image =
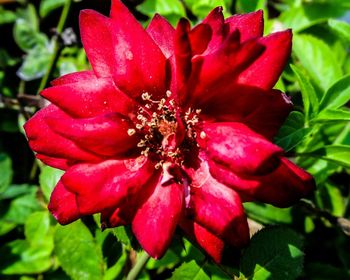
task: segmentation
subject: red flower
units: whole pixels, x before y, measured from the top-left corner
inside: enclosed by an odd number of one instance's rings
[[[66,171],[52,193],[49,209],[61,224],[67,224],[85,215],[100,213],[103,227],[113,227],[131,223],[133,232],[144,249],[154,258],[163,256],[178,225],[219,263],[224,244],[240,247],[249,241],[249,230],[241,202],[256,200],[282,207],[289,206],[314,188],[313,178],[284,157],[282,149],[270,142],[292,108],[292,102],[282,93],[273,88],[290,54],[292,34],[289,30],[262,37],[263,23],[261,11],[243,15],[236,15],[224,20],[221,8],[214,9],[203,22],[191,29],[188,20],[182,19],[174,30],[162,16],[156,15],[145,31],[119,0],[113,0],[110,19],[92,10],[82,10],[80,17],[82,41],[93,70],[69,74],[52,82],[52,86],[40,94],[53,103],[40,111],[24,125],[30,145],[44,163]]]

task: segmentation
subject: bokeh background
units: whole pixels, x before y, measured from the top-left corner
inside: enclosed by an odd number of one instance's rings
[[[244,205],[249,218],[252,231],[262,230],[254,236],[250,245],[242,251],[229,250],[221,266],[217,266],[178,232],[167,254],[159,261],[149,260],[138,279],[231,279],[235,276],[241,279],[350,279],[350,172],[350,113],[349,109],[350,89],[350,24],[350,0],[144,0],[125,0],[124,2],[145,27],[155,12],[165,16],[173,25],[182,17],[188,17],[194,25],[216,6],[223,6],[226,17],[236,13],[246,13],[260,9],[264,11],[266,34],[292,27],[294,35],[292,56],[276,87],[291,96],[295,107],[274,142],[286,150],[288,156],[315,176],[318,191],[291,208],[281,209],[264,204],[248,203]],[[46,103],[38,94],[53,79],[67,73],[88,69],[89,65],[79,38],[78,16],[81,9],[92,8],[108,16],[110,0],[0,0],[0,279],[19,279],[23,280],[42,279],[124,279],[136,262],[144,257],[129,228],[123,227],[101,231],[98,216],[88,217],[64,227],[57,224],[46,208],[51,192],[62,172],[46,166],[37,161],[28,146],[22,127],[26,120]]]

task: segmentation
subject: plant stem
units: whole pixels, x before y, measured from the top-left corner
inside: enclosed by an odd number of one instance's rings
[[[49,63],[48,69],[43,77],[41,81],[38,89],[38,93],[40,93],[46,86],[51,75],[54,70],[54,67],[57,61],[61,48],[59,45],[57,36],[54,36],[51,41],[53,52],[51,59]],[[66,0],[57,26],[56,29],[57,34],[61,34],[62,32],[68,16],[72,0]]]
[[[126,280],[133,280],[137,279],[138,275],[140,274],[150,257],[144,250],[142,254],[138,259],[135,265],[130,271],[127,276]]]

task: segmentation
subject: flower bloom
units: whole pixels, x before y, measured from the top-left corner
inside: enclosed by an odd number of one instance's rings
[[[314,182],[311,176],[283,156],[283,150],[270,142],[292,108],[292,102],[280,91],[272,89],[282,71],[291,51],[291,30],[277,32],[263,38],[263,20],[261,11],[243,15],[237,15],[224,19],[221,8],[216,8],[200,23],[191,29],[189,22],[182,18],[175,29],[161,16],[156,14],[145,31],[119,0],[113,0],[110,18],[91,10],[82,11],[80,17],[81,38],[93,70],[68,74],[52,82],[52,86],[40,94],[52,103],[38,112],[24,125],[30,144],[37,157],[46,164],[66,171],[52,193],[49,209],[61,224],[70,223],[84,215],[101,213],[102,227],[113,227],[129,224],[142,247],[154,258],[160,258],[168,247],[176,228],[180,227],[191,239],[199,244],[218,263],[225,244],[237,247],[245,246],[249,240],[249,230],[242,205],[243,201],[259,201],[282,207],[290,206],[313,189]]]

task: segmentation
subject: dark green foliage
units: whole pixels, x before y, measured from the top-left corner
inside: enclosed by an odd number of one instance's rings
[[[236,12],[243,13],[263,9],[265,19],[265,33],[292,27],[294,36],[292,57],[277,86],[292,97],[295,107],[278,133],[275,143],[285,149],[289,157],[314,175],[317,185],[316,192],[293,207],[282,209],[265,204],[249,202],[244,205],[247,215],[258,229],[264,228],[254,235],[249,246],[240,252],[229,251],[220,266],[212,262],[203,252],[177,233],[168,251],[161,260],[148,260],[139,279],[234,279],[278,279],[285,280],[301,278],[314,280],[339,279],[350,279],[350,241],[349,236],[350,200],[350,55],[350,37],[349,0],[316,0],[304,1],[282,0],[214,0],[148,0],[140,1],[124,0],[145,27],[155,12],[165,16],[174,26],[180,17],[188,17],[194,25],[216,6],[223,6],[226,17]],[[27,145],[22,126],[26,119],[36,111],[41,104],[37,94],[39,89],[47,85],[45,79],[51,80],[66,73],[88,69],[89,65],[80,43],[64,43],[60,34],[55,34],[63,8],[68,0],[52,0],[30,1],[0,1],[0,246],[0,279],[101,279],[108,280],[125,278],[135,262],[142,254],[129,226],[101,231],[99,214],[65,226],[58,225],[47,209],[50,194],[63,172],[41,164],[35,160]],[[73,1],[65,25],[78,35],[78,14],[81,9],[93,8],[104,14],[108,11],[109,1],[94,0],[90,1]],[[48,73],[51,62],[55,67]]]

